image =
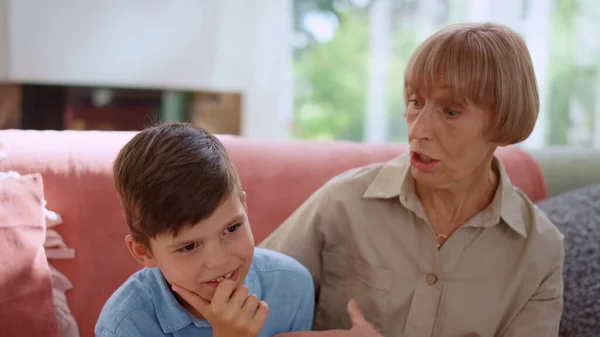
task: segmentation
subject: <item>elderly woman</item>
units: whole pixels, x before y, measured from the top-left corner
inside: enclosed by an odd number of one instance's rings
[[[311,272],[318,290],[314,330],[339,329],[327,332],[308,332],[310,336],[364,336],[377,335],[354,308],[350,318],[345,308],[353,297],[370,324],[383,336],[557,336],[562,309],[562,270],[564,255],[562,235],[525,195],[512,185],[500,161],[494,155],[496,148],[521,142],[532,133],[538,114],[539,102],[532,62],[523,38],[509,28],[490,23],[452,25],[438,32],[422,43],[409,61],[405,74],[405,115],[409,130],[410,151],[388,162],[355,169],[335,177],[316,192],[261,245],[288,254],[303,263]]]

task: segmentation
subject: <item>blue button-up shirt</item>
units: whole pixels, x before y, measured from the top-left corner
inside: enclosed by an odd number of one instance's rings
[[[158,336],[187,337],[210,337],[214,332],[207,321],[196,318],[180,305],[158,268],[145,268],[135,273],[109,298],[102,311],[96,325],[95,332],[97,337],[149,337]],[[251,266],[244,282],[250,292],[268,303],[270,311],[259,337],[271,337],[279,333],[302,330],[311,330],[314,306],[314,285],[310,273],[297,261],[285,255],[256,247]]]

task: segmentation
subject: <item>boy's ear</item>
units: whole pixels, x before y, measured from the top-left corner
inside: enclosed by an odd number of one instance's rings
[[[246,200],[247,200],[246,196],[246,192],[244,191],[242,191],[241,194],[241,200],[244,208],[247,210],[247,205]]]
[[[155,258],[154,258],[149,250],[146,246],[139,242],[135,241],[131,235],[127,235],[125,238],[126,244],[130,252],[134,259],[144,266],[150,268],[158,266]]]

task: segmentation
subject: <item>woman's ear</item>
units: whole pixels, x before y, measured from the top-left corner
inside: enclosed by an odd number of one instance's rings
[[[134,240],[131,235],[126,235],[125,239],[127,247],[134,259],[144,266],[150,268],[158,266],[156,260],[151,253],[150,249],[143,244]]]

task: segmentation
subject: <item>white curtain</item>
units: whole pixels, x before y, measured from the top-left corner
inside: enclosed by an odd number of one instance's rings
[[[529,149],[542,148],[547,145],[547,107],[549,83],[548,74],[549,36],[550,30],[551,0],[509,0],[503,1],[481,0],[467,0],[467,21],[478,22],[491,21],[507,25],[523,34],[528,46],[532,59],[538,83],[540,100],[540,108],[538,120],[531,136],[520,145]],[[524,13],[524,8],[528,9]]]

